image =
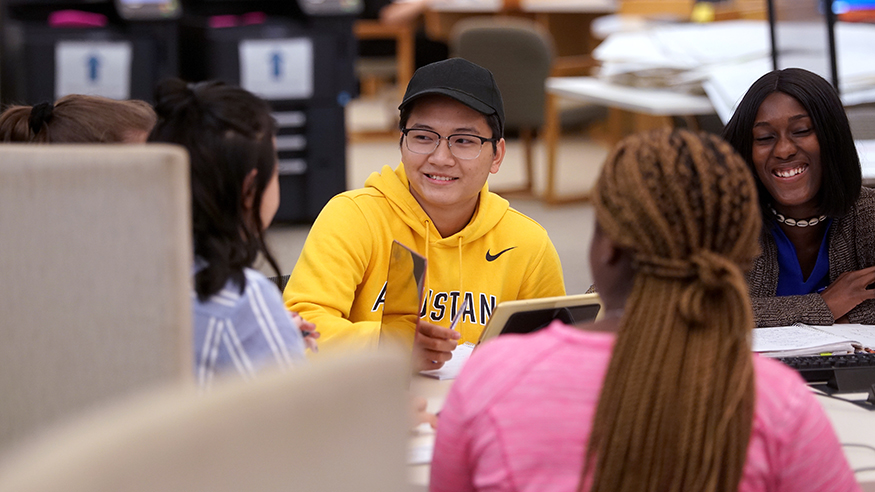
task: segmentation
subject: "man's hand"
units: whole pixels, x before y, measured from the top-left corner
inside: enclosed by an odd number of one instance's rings
[[[415,334],[413,352],[413,366],[416,371],[437,369],[443,366],[445,362],[452,358],[452,352],[456,347],[461,334],[456,331],[419,320]]]

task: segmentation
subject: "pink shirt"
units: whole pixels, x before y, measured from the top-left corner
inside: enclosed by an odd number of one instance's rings
[[[453,386],[440,414],[430,481],[430,491],[576,491],[579,482],[585,446],[614,342],[614,334],[582,331],[556,322],[534,335],[499,337],[476,351]],[[746,466],[739,490],[746,492],[761,491],[860,491],[833,430],[822,408],[795,371],[775,361],[755,356],[756,407]]]

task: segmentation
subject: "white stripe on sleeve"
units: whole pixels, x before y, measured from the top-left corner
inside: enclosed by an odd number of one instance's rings
[[[255,375],[255,370],[250,359],[243,346],[232,322],[228,319],[226,330],[224,330],[223,339],[228,353],[238,372],[247,379]]]
[[[285,364],[287,368],[292,365],[292,360],[283,338],[280,335],[275,322],[268,309],[259,285],[255,282],[249,282],[251,288],[247,289],[251,306],[263,335],[268,342],[278,361]]]
[[[207,329],[201,350],[200,362],[199,362],[197,370],[198,375],[197,377],[199,386],[203,386],[206,384],[207,376],[207,372],[209,369],[209,363],[210,347],[213,345],[212,340],[216,335],[216,325],[217,321],[215,317],[210,317],[207,327]]]
[[[221,321],[216,321],[216,331],[211,342],[208,366],[209,369],[206,374],[202,387],[208,387],[211,383],[215,374],[216,368],[216,362],[217,360],[223,332],[224,332],[224,323]]]

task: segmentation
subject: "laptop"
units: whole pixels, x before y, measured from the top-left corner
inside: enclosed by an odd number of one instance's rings
[[[496,336],[510,333],[523,334],[538,331],[558,319],[567,324],[594,321],[598,318],[601,312],[600,296],[596,293],[585,294],[499,302],[481,334],[478,344]]]

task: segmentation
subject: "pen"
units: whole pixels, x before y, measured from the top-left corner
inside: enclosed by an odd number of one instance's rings
[[[455,330],[461,319],[463,315],[463,313],[467,308],[468,303],[468,299],[465,299],[462,303],[451,322],[449,329]]]

